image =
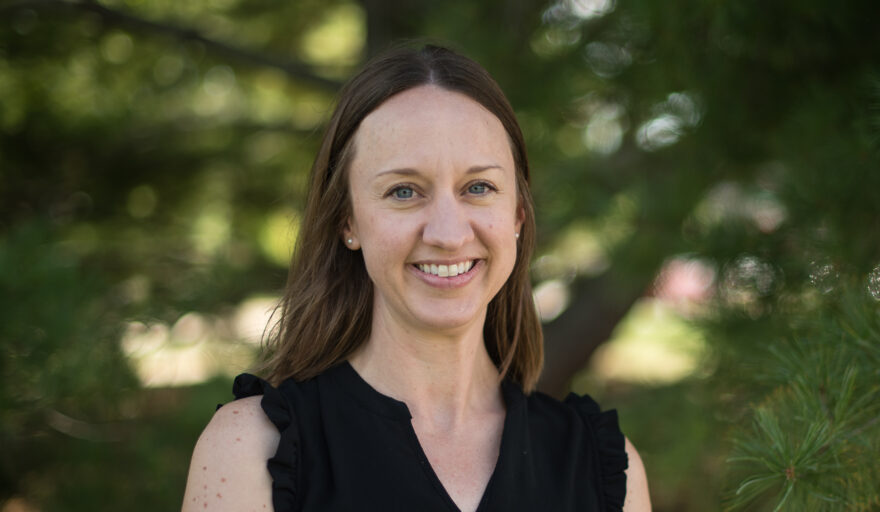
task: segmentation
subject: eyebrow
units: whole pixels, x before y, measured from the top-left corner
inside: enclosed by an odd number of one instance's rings
[[[405,176],[419,175],[421,173],[417,170],[412,168],[399,168],[395,169],[391,169],[380,172],[376,176],[380,176],[388,174],[393,174]],[[479,165],[470,167],[466,172],[466,174],[474,174],[486,171],[492,169],[499,169],[503,170],[502,166],[495,164],[489,164],[485,165]]]

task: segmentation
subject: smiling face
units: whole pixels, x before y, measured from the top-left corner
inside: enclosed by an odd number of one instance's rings
[[[363,119],[354,138],[354,156],[349,168],[352,214],[343,235],[350,249],[361,249],[368,274],[374,284],[374,323],[377,315],[407,329],[449,331],[484,323],[487,306],[508,278],[516,260],[516,235],[520,230],[523,214],[518,205],[515,166],[507,133],[498,118],[467,96],[427,84],[395,95]]]

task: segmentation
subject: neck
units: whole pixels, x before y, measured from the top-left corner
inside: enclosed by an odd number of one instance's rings
[[[418,330],[404,328],[375,313],[370,338],[350,359],[351,364],[364,380],[381,393],[406,403],[413,417],[420,421],[425,421],[442,430],[453,430],[468,418],[503,408],[497,369],[486,351],[482,334],[483,320],[451,332],[441,333],[430,329]]]

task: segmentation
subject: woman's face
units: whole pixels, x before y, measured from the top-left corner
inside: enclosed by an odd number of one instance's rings
[[[502,123],[481,105],[465,95],[433,86],[421,86],[395,95],[369,114],[362,122],[354,138],[354,157],[348,170],[352,210],[344,235],[350,249],[361,249],[368,273],[374,284],[374,314],[408,329],[454,330],[483,323],[489,301],[498,293],[513,269],[516,257],[516,236],[522,224],[523,211],[518,206],[514,162],[508,137]]]

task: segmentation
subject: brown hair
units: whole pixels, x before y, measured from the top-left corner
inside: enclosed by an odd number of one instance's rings
[[[498,118],[508,133],[515,163],[519,205],[525,214],[517,249],[516,263],[508,280],[489,304],[484,329],[486,347],[502,378],[507,376],[528,392],[534,389],[543,363],[543,341],[540,323],[533,303],[528,268],[535,243],[534,207],[529,188],[529,170],[523,137],[512,108],[498,85],[479,64],[448,49],[429,45],[421,49],[397,48],[372,60],[344,86],[312,168],[306,208],[304,213],[284,295],[276,311],[280,316],[267,341],[269,351],[265,364],[269,380],[276,385],[288,377],[305,381],[345,359],[369,337],[372,321],[373,287],[360,252],[349,250],[342,242],[343,228],[351,213],[347,168],[352,156],[354,135],[365,117],[393,95],[418,86],[430,84],[464,94],[479,103]]]

